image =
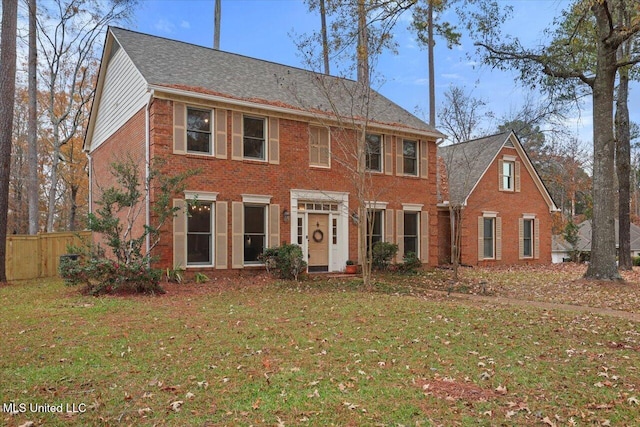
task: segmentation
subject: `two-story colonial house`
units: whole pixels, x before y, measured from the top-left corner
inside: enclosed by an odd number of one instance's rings
[[[364,167],[370,190],[365,204],[374,220],[369,230],[374,241],[382,240],[399,244],[401,254],[414,251],[425,264],[437,265],[436,141],[444,135],[378,93],[349,80],[317,74],[310,71],[112,27],[107,34],[95,96],[84,145],[90,159],[90,205],[94,208],[101,189],[113,183],[109,164],[128,155],[144,166],[162,158],[161,173],[169,175],[196,169],[200,172],[188,180],[186,192],[175,196],[174,205],[181,208],[154,250],[160,267],[180,267],[198,271],[243,269],[260,266],[259,256],[265,248],[291,242],[301,246],[311,271],[343,271],[347,259],[359,259],[357,240],[361,194],[356,179]],[[147,199],[146,217],[140,216],[138,228],[152,220],[153,192]],[[360,162],[354,147],[359,135],[365,135],[366,152]]]

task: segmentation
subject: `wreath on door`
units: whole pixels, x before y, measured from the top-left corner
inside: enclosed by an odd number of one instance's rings
[[[312,237],[314,241],[314,242],[318,243],[322,242],[324,237],[324,233],[320,229],[316,229],[313,234]]]

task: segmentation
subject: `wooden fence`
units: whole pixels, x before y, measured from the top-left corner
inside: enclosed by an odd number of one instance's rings
[[[80,244],[83,239],[91,238],[91,232],[85,231],[76,233],[72,232],[46,233],[34,235],[8,235],[6,243],[6,272],[8,280],[14,280],[31,279],[57,276],[60,256],[67,253],[67,245],[72,244]]]

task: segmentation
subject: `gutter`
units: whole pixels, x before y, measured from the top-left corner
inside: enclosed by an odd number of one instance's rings
[[[149,185],[150,169],[150,109],[154,94],[154,90],[152,89],[148,91],[149,95],[146,105],[145,112],[145,185],[146,189],[145,202],[145,222],[148,227],[150,224],[150,185]],[[149,255],[150,247],[150,236],[148,233],[145,240],[146,252]]]
[[[177,96],[181,96],[229,104],[236,106],[248,108],[255,108],[272,111],[284,114],[288,114],[312,118],[317,120],[319,113],[314,113],[301,109],[282,107],[256,102],[248,101],[216,95],[207,94],[181,89],[167,87],[159,85],[149,84],[147,90],[156,91]],[[433,132],[423,131],[413,128],[377,123],[376,121],[372,127],[395,131],[400,130],[404,132],[442,139],[444,135],[439,132]],[[323,115],[330,120],[336,120],[332,115],[327,114]],[[358,120],[357,123],[365,124],[370,122],[363,120]]]

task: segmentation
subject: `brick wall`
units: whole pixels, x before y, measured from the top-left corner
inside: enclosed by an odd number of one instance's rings
[[[521,192],[498,191],[498,159],[493,162],[469,198],[468,204],[463,213],[462,263],[470,265],[519,264],[545,264],[551,262],[551,235],[552,217],[548,206],[530,174],[524,166],[523,161],[517,154],[516,149],[504,147],[499,154],[499,159],[504,155],[517,156],[521,164]],[[502,221],[502,260],[478,260],[478,217],[483,215],[483,211],[490,211],[497,212]],[[540,254],[539,259],[519,259],[519,235],[518,222],[523,213],[534,214],[539,221],[540,245]]]
[[[350,180],[350,173],[334,158],[330,169],[309,167],[309,144],[308,121],[280,117],[279,125],[280,165],[274,165],[263,162],[231,160],[231,113],[227,117],[227,150],[230,159],[221,159],[189,154],[176,156],[172,151],[173,106],[171,101],[155,99],[151,111],[151,152],[153,157],[167,158],[165,173],[174,174],[196,168],[202,172],[190,179],[188,189],[194,191],[218,191],[218,200],[231,202],[242,201],[241,194],[259,194],[272,196],[271,204],[280,204],[281,209],[290,209],[290,189],[297,189],[350,192],[350,210],[355,211],[357,207],[355,189]],[[424,204],[430,215],[430,264],[437,264],[437,228],[435,175],[436,145],[429,143],[429,178],[425,179],[380,175],[375,177],[376,188],[380,189],[377,200],[388,202],[388,209],[402,209],[401,203],[411,203]],[[349,223],[349,257],[357,260],[357,226]],[[172,248],[170,239],[165,239],[157,249],[163,260],[171,260]],[[280,218],[280,240],[291,242],[289,224],[284,224]],[[231,236],[230,223],[227,236]],[[170,234],[171,230],[168,226],[166,230]],[[338,147],[331,147],[336,152]]]
[[[139,166],[141,189],[144,190],[145,156],[145,112],[142,108],[122,127],[91,153],[92,176],[91,187],[92,199],[91,211],[95,212],[98,207],[96,203],[100,199],[102,190],[115,185],[110,165],[115,162],[123,162],[130,159]],[[133,230],[134,235],[139,235],[143,232],[146,212],[143,199],[140,206],[141,213],[135,222]],[[98,234],[93,233],[95,243],[103,243]],[[121,221],[125,221],[124,212],[120,216]]]

